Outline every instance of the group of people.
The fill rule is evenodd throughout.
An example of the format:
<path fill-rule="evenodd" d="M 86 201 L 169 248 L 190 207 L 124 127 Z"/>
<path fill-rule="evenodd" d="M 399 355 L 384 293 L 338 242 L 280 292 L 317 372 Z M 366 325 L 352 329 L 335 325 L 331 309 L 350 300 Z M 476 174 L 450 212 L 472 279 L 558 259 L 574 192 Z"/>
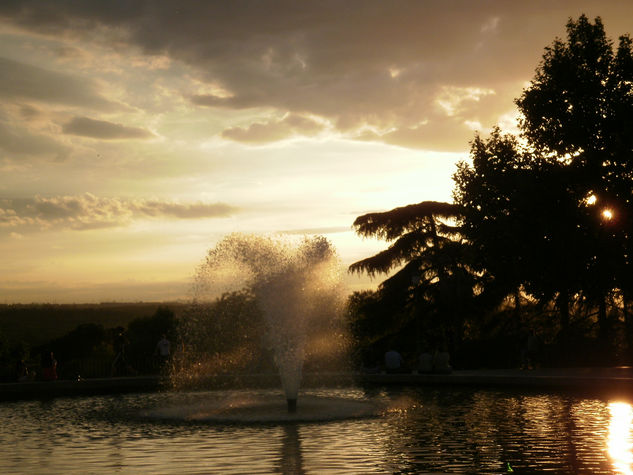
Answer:
<path fill-rule="evenodd" d="M 111 372 L 111 376 L 134 375 L 138 373 L 127 359 L 127 350 L 128 342 L 123 328 L 119 327 L 113 346 L 115 351 L 115 356 L 112 363 Z M 163 370 L 166 366 L 170 358 L 171 342 L 167 339 L 166 334 L 162 334 L 160 339 L 156 344 L 153 356 L 157 359 L 159 368 Z"/>
<path fill-rule="evenodd" d="M 427 373 L 448 374 L 452 372 L 452 368 L 450 364 L 450 354 L 446 351 L 435 351 L 433 354 L 426 352 L 421 353 L 418 360 L 417 373 Z M 384 360 L 384 368 L 387 373 L 410 373 L 414 368 L 409 368 L 406 364 L 401 354 L 393 348 L 385 353 Z"/>
<path fill-rule="evenodd" d="M 15 369 L 15 381 L 20 382 L 33 381 L 37 376 L 40 380 L 47 381 L 53 381 L 58 379 L 57 368 L 57 361 L 52 351 L 45 351 L 41 354 L 40 365 L 40 372 L 39 377 L 34 371 L 30 371 L 28 365 L 22 357 L 17 361 Z"/>
<path fill-rule="evenodd" d="M 40 365 L 40 372 L 37 376 L 35 372 L 31 371 L 23 358 L 18 360 L 15 367 L 15 381 L 20 382 L 30 381 L 36 379 L 44 381 L 54 381 L 58 379 L 58 363 L 52 351 L 44 351 L 41 356 Z M 136 373 L 127 359 L 126 353 L 127 341 L 123 329 L 119 328 L 113 346 L 115 351 L 115 355 L 111 367 L 111 376 L 128 375 Z M 158 359 L 158 364 L 161 369 L 165 368 L 170 358 L 171 344 L 164 333 L 155 346 L 154 357 Z"/>

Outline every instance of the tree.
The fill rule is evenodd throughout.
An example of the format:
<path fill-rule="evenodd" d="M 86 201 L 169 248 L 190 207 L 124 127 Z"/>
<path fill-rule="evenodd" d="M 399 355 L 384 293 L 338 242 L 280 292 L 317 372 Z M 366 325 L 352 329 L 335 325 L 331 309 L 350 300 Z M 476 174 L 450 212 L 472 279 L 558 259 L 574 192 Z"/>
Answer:
<path fill-rule="evenodd" d="M 127 337 L 129 341 L 128 355 L 136 367 L 135 369 L 140 370 L 151 368 L 151 363 L 157 343 L 163 334 L 172 342 L 175 340 L 176 328 L 176 319 L 173 311 L 168 306 L 159 306 L 152 317 L 140 317 L 130 322 L 128 326 Z"/>
<path fill-rule="evenodd" d="M 411 323 L 404 313 L 401 306 L 383 298 L 379 291 L 371 290 L 355 291 L 349 296 L 347 304 L 348 324 L 354 343 L 354 349 L 353 356 L 357 364 L 367 367 L 374 367 L 380 365 L 386 346 L 401 347 L 410 346 L 401 336 L 416 333 L 407 330 L 407 326 Z M 384 318 L 387 314 L 391 318 Z"/>
<path fill-rule="evenodd" d="M 75 359 L 87 358 L 104 342 L 106 335 L 104 327 L 100 324 L 88 323 L 79 325 L 74 329 L 63 336 L 54 340 L 48 345 L 48 349 L 54 351 L 58 358 L 64 362 Z"/>
<path fill-rule="evenodd" d="M 568 295 L 579 292 L 586 258 L 584 254 L 585 229 L 577 224 L 583 221 L 583 210 L 575 199 L 569 195 L 568 185 L 562 174 L 561 165 L 547 161 L 521 148 L 513 135 L 503 135 L 495 128 L 488 140 L 476 137 L 471 146 L 472 164 L 460 163 L 454 178 L 456 185 L 454 192 L 455 203 L 460 207 L 462 231 L 473 250 L 475 268 L 484 274 L 484 290 L 490 300 L 499 302 L 504 296 L 526 291 L 543 302 L 557 297 L 561 316 L 561 324 L 565 329 L 569 323 Z"/>
<path fill-rule="evenodd" d="M 629 253 L 631 242 L 633 175 L 633 138 L 630 132 L 633 125 L 633 65 L 632 42 L 628 35 L 621 36 L 615 53 L 612 43 L 606 36 L 601 19 L 597 17 L 593 25 L 583 14 L 577 21 L 569 20 L 567 27 L 567 43 L 557 40 L 547 50 L 535 78 L 517 102 L 524 117 L 521 126 L 523 133 L 535 150 L 552 160 L 564 161 L 569 181 L 574 184 L 573 194 L 579 202 L 591 199 L 596 205 L 593 209 L 593 219 L 587 221 L 591 238 L 584 291 L 591 301 L 598 305 L 598 319 L 603 339 L 607 330 L 606 299 L 616 288 L 628 295 L 631 291 L 628 276 L 631 271 Z M 603 213 L 607 208 L 611 214 L 611 219 L 603 220 Z"/>
<path fill-rule="evenodd" d="M 459 229 L 453 224 L 458 215 L 458 209 L 455 205 L 443 202 L 426 201 L 420 203 L 397 208 L 387 212 L 371 213 L 359 216 L 352 225 L 358 234 L 365 237 L 376 237 L 392 243 L 389 248 L 375 255 L 352 264 L 348 270 L 358 273 L 365 272 L 372 277 L 378 274 L 386 274 L 399 267 L 396 272 L 380 284 L 378 291 L 379 300 L 387 307 L 401 309 L 401 313 L 391 317 L 400 324 L 393 330 L 401 329 L 408 323 L 414 322 L 418 338 L 423 325 L 426 333 L 435 333 L 433 337 L 446 339 L 446 344 L 456 347 L 462 336 L 464 318 L 469 312 L 466 307 L 471 302 L 474 282 L 465 258 L 466 248 L 459 238 Z"/>
<path fill-rule="evenodd" d="M 626 301 L 632 293 L 631 269 L 633 198 L 633 74 L 632 40 L 627 36 L 621 36 L 615 52 L 599 17 L 593 24 L 583 15 L 576 21 L 568 20 L 566 41 L 557 39 L 547 48 L 533 80 L 516 102 L 520 112 L 521 142 L 510 136 L 502 137 L 497 129 L 488 141 L 476 137 L 471 150 L 472 164 L 461 164 L 455 177 L 456 185 L 455 198 L 464 216 L 464 235 L 482 255 L 481 266 L 498 283 L 506 283 L 509 289 L 519 287 L 540 299 L 555 299 L 559 308 L 563 329 L 568 325 L 570 303 L 587 302 L 598 307 L 598 320 L 601 338 L 605 339 L 608 327 L 606 304 L 609 295 L 620 292 Z"/>

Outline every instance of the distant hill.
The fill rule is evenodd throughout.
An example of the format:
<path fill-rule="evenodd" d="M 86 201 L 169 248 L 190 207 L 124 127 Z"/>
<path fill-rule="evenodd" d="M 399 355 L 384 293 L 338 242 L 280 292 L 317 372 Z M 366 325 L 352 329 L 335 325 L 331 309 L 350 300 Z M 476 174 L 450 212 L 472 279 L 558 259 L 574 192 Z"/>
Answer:
<path fill-rule="evenodd" d="M 10 342 L 17 342 L 22 341 L 32 346 L 42 344 L 65 334 L 79 325 L 87 323 L 94 323 L 103 325 L 106 329 L 121 326 L 126 327 L 135 318 L 152 316 L 159 306 L 168 306 L 178 317 L 188 304 L 183 303 L 163 302 L 152 302 L 150 303 L 112 303 L 90 304 L 0 304 L 0 335 Z"/>

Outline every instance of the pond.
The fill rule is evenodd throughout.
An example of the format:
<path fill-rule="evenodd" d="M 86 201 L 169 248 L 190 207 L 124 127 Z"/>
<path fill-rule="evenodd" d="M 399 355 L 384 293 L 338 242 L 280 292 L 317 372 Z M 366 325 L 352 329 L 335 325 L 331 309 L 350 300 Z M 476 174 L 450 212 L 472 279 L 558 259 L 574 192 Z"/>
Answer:
<path fill-rule="evenodd" d="M 304 400 L 341 400 L 348 404 L 374 405 L 375 413 L 339 414 L 325 420 L 226 423 L 207 418 L 195 419 L 188 408 L 206 406 L 211 410 L 236 394 L 221 391 L 139 394 L 10 402 L 0 403 L 0 473 L 202 473 L 243 474 L 286 473 L 290 474 L 463 472 L 488 473 L 551 471 L 558 473 L 630 473 L 633 468 L 632 428 L 633 410 L 630 402 L 620 399 L 581 397 L 569 394 L 523 393 L 494 390 L 398 387 L 361 389 L 356 388 L 303 391 Z M 241 392 L 253 398 L 279 398 L 280 405 L 286 404 L 278 390 Z"/>

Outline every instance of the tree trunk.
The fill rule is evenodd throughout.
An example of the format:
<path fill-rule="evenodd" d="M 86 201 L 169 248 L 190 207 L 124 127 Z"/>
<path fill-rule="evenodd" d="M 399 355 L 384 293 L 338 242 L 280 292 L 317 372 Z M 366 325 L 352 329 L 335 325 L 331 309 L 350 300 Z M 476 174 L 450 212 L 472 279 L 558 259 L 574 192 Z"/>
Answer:
<path fill-rule="evenodd" d="M 611 363 L 610 358 L 610 346 L 609 342 L 610 332 L 606 309 L 606 297 L 601 297 L 598 304 L 598 337 L 599 359 L 605 364 Z"/>
<path fill-rule="evenodd" d="M 609 331 L 606 310 L 606 299 L 602 296 L 599 301 L 598 308 L 598 338 L 603 342 L 607 340 Z"/>
<path fill-rule="evenodd" d="M 525 324 L 522 318 L 521 311 L 520 288 L 518 288 L 514 291 L 513 296 L 514 305 L 513 312 L 513 330 L 516 335 L 521 335 L 526 331 Z"/>
<path fill-rule="evenodd" d="M 623 306 L 622 310 L 623 314 L 625 330 L 625 337 L 626 347 L 628 351 L 627 358 L 628 359 L 627 363 L 632 365 L 633 361 L 633 319 L 628 310 L 629 304 L 629 300 L 625 294 L 622 297 Z"/>
<path fill-rule="evenodd" d="M 561 327 L 558 340 L 559 352 L 558 363 L 565 365 L 570 362 L 570 331 L 569 296 L 568 290 L 566 289 L 560 291 L 557 299 L 557 303 L 560 314 L 560 323 Z"/>

